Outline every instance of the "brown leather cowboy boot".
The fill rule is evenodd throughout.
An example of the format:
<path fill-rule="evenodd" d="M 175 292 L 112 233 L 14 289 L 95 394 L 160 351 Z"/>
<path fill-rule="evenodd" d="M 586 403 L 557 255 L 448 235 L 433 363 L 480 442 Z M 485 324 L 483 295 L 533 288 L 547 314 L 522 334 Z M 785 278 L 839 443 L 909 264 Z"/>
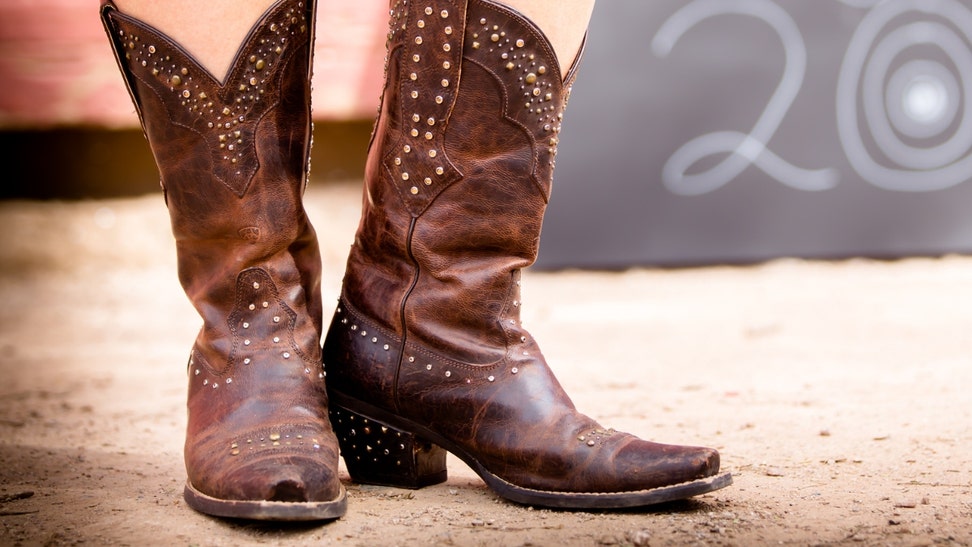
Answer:
<path fill-rule="evenodd" d="M 337 443 L 329 423 L 320 348 L 322 325 L 320 291 L 321 265 L 317 240 L 302 205 L 310 144 L 310 80 L 314 1 L 282 0 L 274 4 L 255 25 L 241 47 L 225 81 L 219 81 L 173 41 L 145 23 L 119 12 L 109 0 L 103 0 L 102 18 L 157 163 L 177 245 L 179 276 L 184 289 L 205 323 L 189 356 L 188 426 L 184 453 L 188 476 L 184 499 L 196 510 L 216 516 L 272 520 L 314 520 L 338 518 L 346 511 L 346 495 L 337 475 Z"/>
<path fill-rule="evenodd" d="M 463 459 L 500 496 L 525 504 L 571 508 L 612 508 L 641 506 L 697 495 L 730 485 L 732 476 L 719 473 L 719 455 L 714 449 L 656 444 L 602 426 L 577 411 L 549 369 L 536 342 L 520 323 L 520 271 L 535 261 L 543 214 L 549 197 L 559 131 L 575 68 L 563 80 L 553 49 L 540 30 L 519 13 L 489 0 L 400 0 L 393 6 L 385 91 L 367 166 L 363 215 L 348 262 L 342 296 L 324 347 L 333 422 L 352 478 L 360 482 L 417 487 L 446 480 L 445 449 Z"/>

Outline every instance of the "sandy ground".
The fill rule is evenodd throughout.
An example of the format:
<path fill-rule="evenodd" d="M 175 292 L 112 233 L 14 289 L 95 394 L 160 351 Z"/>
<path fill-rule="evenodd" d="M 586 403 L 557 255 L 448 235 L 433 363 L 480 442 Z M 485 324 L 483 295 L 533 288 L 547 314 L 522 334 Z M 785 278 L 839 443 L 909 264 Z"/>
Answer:
<path fill-rule="evenodd" d="M 460 461 L 451 459 L 448 483 L 416 491 L 347 484 L 351 503 L 347 517 L 325 525 L 276 526 L 224 521 L 194 513 L 182 502 L 185 359 L 199 322 L 178 286 L 166 212 L 159 194 L 142 198 L 68 203 L 0 202 L 0 507 L 0 544 L 343 545 L 754 545 L 972 545 L 972 276 L 972 258 L 821 262 L 785 260 L 758 266 L 612 272 L 527 272 L 524 284 L 524 317 L 577 406 L 608 425 L 657 440 L 717 446 L 736 481 L 730 489 L 652 510 L 598 513 L 551 511 L 518 506 L 500 500 Z M 359 189 L 352 184 L 311 187 L 306 204 L 322 238 L 326 272 L 325 299 L 330 306 L 336 300 L 343 262 L 358 217 Z"/>

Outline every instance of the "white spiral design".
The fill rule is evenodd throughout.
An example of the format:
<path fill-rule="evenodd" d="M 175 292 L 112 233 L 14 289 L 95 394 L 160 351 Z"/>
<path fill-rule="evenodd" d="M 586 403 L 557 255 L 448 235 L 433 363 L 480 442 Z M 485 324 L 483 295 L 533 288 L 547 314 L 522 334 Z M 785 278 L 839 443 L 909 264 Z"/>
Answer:
<path fill-rule="evenodd" d="M 839 176 L 837 171 L 832 169 L 809 170 L 794 166 L 770 151 L 767 146 L 787 114 L 802 86 L 807 64 L 806 47 L 798 26 L 789 14 L 770 0 L 694 0 L 677 11 L 662 25 L 652 42 L 652 49 L 657 56 L 664 57 L 668 55 L 676 43 L 688 30 L 708 18 L 724 15 L 740 15 L 754 17 L 768 24 L 780 37 L 784 50 L 786 62 L 780 83 L 754 127 L 748 134 L 737 131 L 721 131 L 705 134 L 688 141 L 675 152 L 663 167 L 662 181 L 671 192 L 681 195 L 698 195 L 714 191 L 733 180 L 749 166 L 754 165 L 783 184 L 803 191 L 818 191 L 830 189 L 836 186 Z M 729 154 L 722 161 L 702 173 L 687 174 L 690 168 L 703 159 L 716 154 Z"/>
<path fill-rule="evenodd" d="M 972 12 L 956 0 L 887 0 L 878 3 L 867 13 L 853 35 L 841 68 L 837 88 L 837 123 L 840 140 L 853 169 L 868 183 L 887 190 L 910 192 L 925 192 L 945 189 L 972 179 L 972 24 Z M 915 55 L 937 50 L 947 56 L 950 67 L 937 60 Z M 916 14 L 928 20 L 914 21 L 914 16 L 897 27 L 885 28 L 905 14 Z M 895 67 L 895 62 L 910 50 L 909 60 Z M 936 144 L 920 145 L 931 138 Z M 865 137 L 870 137 L 872 145 L 865 144 Z M 862 120 L 866 127 L 858 127 Z"/>

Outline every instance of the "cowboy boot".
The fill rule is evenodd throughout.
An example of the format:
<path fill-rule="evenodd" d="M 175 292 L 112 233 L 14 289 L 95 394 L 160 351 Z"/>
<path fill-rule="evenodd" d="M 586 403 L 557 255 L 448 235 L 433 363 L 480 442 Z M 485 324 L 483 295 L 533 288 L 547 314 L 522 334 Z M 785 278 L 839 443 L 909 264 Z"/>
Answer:
<path fill-rule="evenodd" d="M 188 476 L 183 497 L 193 509 L 216 516 L 268 520 L 316 520 L 337 518 L 345 513 L 346 493 L 338 479 L 338 447 L 327 416 L 327 399 L 321 360 L 322 310 L 320 296 L 321 261 L 316 236 L 302 206 L 311 136 L 310 79 L 314 13 L 313 1 L 279 0 L 259 19 L 240 48 L 224 82 L 211 75 L 178 44 L 150 26 L 118 11 L 110 0 L 103 0 L 102 18 L 159 170 L 177 247 L 179 280 L 204 322 L 188 361 L 189 394 L 185 460 Z"/>
<path fill-rule="evenodd" d="M 445 450 L 465 461 L 498 495 L 523 504 L 570 508 L 612 508 L 642 506 L 702 494 L 731 484 L 730 474 L 719 475 L 719 455 L 712 449 L 658 444 L 604 427 L 577 411 L 548 367 L 537 344 L 520 322 L 520 272 L 536 259 L 543 214 L 549 198 L 559 132 L 577 63 L 563 81 L 556 56 L 542 32 L 520 13 L 489 0 L 400 0 L 393 6 L 385 92 L 368 159 L 363 214 L 349 258 L 341 297 L 324 345 L 332 421 L 353 481 L 415 488 L 446 480 Z"/>

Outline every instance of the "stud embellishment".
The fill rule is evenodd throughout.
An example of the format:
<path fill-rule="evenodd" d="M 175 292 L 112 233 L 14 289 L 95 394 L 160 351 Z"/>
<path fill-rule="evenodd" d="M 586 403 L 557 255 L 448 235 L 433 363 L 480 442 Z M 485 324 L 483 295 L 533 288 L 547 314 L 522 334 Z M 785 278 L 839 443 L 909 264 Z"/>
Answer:
<path fill-rule="evenodd" d="M 150 30 L 117 20 L 120 41 L 127 46 L 124 52 L 128 70 L 138 78 L 138 87 L 148 87 L 166 103 L 174 122 L 197 130 L 207 140 L 213 155 L 213 175 L 241 197 L 244 193 L 255 168 L 255 125 L 272 103 L 266 97 L 277 92 L 280 84 L 273 69 L 287 65 L 282 60 L 308 40 L 307 8 L 301 3 L 299 9 L 283 5 L 266 15 L 267 23 L 256 29 L 242 47 L 250 53 L 243 67 L 234 72 L 236 79 L 223 85 L 215 81 L 182 52 L 156 41 Z"/>

